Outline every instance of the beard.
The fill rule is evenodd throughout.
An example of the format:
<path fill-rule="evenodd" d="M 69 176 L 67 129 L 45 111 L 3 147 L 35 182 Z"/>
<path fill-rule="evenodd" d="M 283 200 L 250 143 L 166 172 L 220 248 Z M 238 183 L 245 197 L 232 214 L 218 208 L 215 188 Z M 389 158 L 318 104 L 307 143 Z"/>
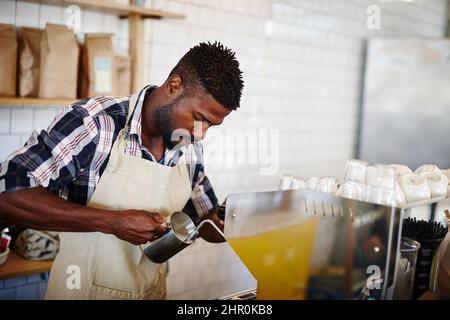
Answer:
<path fill-rule="evenodd" d="M 191 134 L 187 130 L 179 129 L 174 130 L 173 121 L 173 112 L 176 108 L 181 97 L 180 96 L 170 103 L 165 105 L 159 106 L 158 107 L 155 112 L 157 124 L 162 135 L 164 147 L 170 150 L 175 148 L 179 148 L 188 144 L 193 140 Z"/>

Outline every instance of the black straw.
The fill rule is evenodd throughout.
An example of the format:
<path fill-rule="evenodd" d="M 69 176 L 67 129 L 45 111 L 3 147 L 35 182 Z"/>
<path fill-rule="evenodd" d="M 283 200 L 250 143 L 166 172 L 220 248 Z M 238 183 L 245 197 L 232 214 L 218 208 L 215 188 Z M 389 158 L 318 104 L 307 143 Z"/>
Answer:
<path fill-rule="evenodd" d="M 441 223 L 429 221 L 420 220 L 416 220 L 416 218 L 410 219 L 412 218 L 408 218 L 403 220 L 403 233 L 402 231 L 403 236 L 414 239 L 432 240 L 436 239 L 440 239 L 444 238 L 447 232 L 448 228 L 443 226 Z"/>

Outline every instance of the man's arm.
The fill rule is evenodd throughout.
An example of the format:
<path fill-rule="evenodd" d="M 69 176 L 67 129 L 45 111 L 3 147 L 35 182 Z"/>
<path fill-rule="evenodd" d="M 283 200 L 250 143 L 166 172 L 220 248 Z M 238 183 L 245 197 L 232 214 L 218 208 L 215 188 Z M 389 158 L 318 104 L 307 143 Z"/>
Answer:
<path fill-rule="evenodd" d="M 102 130 L 99 123 L 89 112 L 84 104 L 67 106 L 54 120 L 48 129 L 32 135 L 24 147 L 10 154 L 0 166 L 0 218 L 12 224 L 16 224 L 31 228 L 55 231 L 80 231 L 84 232 L 97 231 L 113 234 L 122 239 L 135 244 L 143 243 L 164 232 L 164 228 L 158 224 L 163 219 L 156 214 L 138 210 L 116 211 L 101 210 L 90 208 L 64 200 L 57 196 L 68 184 L 76 179 L 84 170 L 90 170 L 96 153 L 99 135 Z"/>
<path fill-rule="evenodd" d="M 52 231 L 90 232 L 97 231 L 114 235 L 123 240 L 136 244 L 142 244 L 164 233 L 166 229 L 160 224 L 165 220 L 158 214 L 140 210 L 112 211 L 87 207 L 64 200 L 46 189 L 38 187 L 0 194 L 0 217 L 8 222 L 30 228 Z"/>
<path fill-rule="evenodd" d="M 201 143 L 194 143 L 191 148 L 187 150 L 187 157 L 191 172 L 190 173 L 193 178 L 193 185 L 191 198 L 188 202 L 183 211 L 189 215 L 194 219 L 197 225 L 202 221 L 206 219 L 212 220 L 219 229 L 223 231 L 223 221 L 220 220 L 217 215 L 217 211 L 219 207 L 218 201 L 210 181 L 204 173 L 203 156 L 203 148 Z M 200 237 L 209 242 L 216 243 L 224 242 L 226 241 L 218 232 L 214 227 L 209 224 L 205 224 L 200 231 Z"/>

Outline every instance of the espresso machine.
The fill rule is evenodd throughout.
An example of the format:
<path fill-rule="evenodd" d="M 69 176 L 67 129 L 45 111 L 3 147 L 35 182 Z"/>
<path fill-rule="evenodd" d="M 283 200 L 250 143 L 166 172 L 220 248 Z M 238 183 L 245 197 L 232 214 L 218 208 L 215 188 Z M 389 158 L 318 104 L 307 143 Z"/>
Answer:
<path fill-rule="evenodd" d="M 398 267 L 402 222 L 403 218 L 410 217 L 412 209 L 438 203 L 443 197 L 396 207 L 387 206 L 344 198 L 334 195 L 304 189 L 236 194 L 230 195 L 227 199 L 224 234 L 227 241 L 257 281 L 256 299 L 366 299 L 383 300 L 396 298 L 396 280 L 400 271 Z M 255 297 L 249 291 L 243 295 Z"/>

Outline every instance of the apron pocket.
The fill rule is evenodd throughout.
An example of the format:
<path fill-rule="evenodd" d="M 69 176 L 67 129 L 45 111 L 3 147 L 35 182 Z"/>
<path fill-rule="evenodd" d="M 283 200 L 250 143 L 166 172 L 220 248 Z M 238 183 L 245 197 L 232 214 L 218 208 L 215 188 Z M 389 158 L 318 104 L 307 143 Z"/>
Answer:
<path fill-rule="evenodd" d="M 94 263 L 95 267 L 94 275 L 92 281 L 93 289 L 93 293 L 101 299 L 141 299 L 154 289 L 156 284 L 161 278 L 161 265 L 152 263 L 143 253 L 140 246 L 133 245 L 112 235 L 100 234 L 97 241 L 97 249 Z"/>
<path fill-rule="evenodd" d="M 92 287 L 91 298 L 97 300 L 139 300 L 143 298 L 143 295 L 136 293 L 105 287 L 94 283 L 93 282 Z"/>
<path fill-rule="evenodd" d="M 146 300 L 166 300 L 167 298 L 166 278 L 166 274 L 165 267 L 159 270 L 157 279 L 155 281 L 154 285 L 152 289 L 145 291 L 143 299 Z"/>

